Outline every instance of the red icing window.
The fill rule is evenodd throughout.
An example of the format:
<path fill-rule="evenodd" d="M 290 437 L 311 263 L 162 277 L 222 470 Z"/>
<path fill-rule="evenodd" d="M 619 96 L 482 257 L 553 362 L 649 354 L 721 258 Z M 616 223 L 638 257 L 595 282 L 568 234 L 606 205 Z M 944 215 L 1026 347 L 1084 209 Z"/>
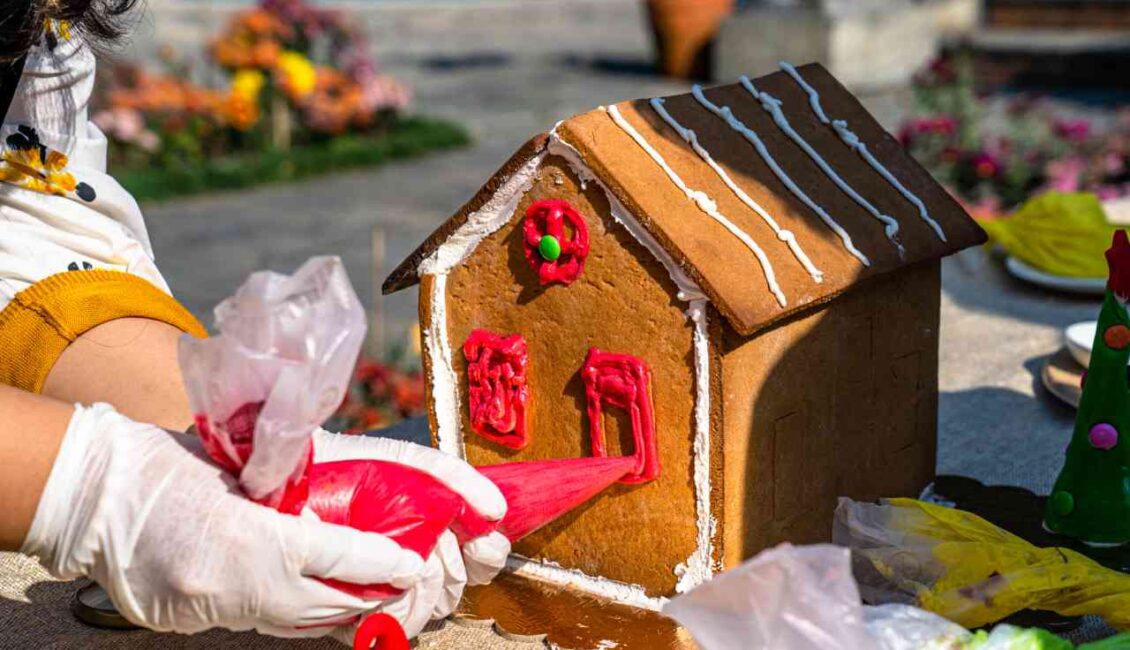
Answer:
<path fill-rule="evenodd" d="M 637 462 L 634 472 L 622 479 L 621 483 L 636 484 L 652 481 L 659 476 L 660 471 L 650 388 L 650 370 L 644 361 L 635 356 L 605 352 L 593 347 L 587 355 L 582 372 L 586 395 L 592 450 L 595 457 L 607 457 L 603 418 L 604 407 L 609 406 L 625 410 L 630 418 Z"/>
<path fill-rule="evenodd" d="M 523 448 L 530 442 L 525 418 L 529 393 L 527 382 L 528 350 L 525 339 L 520 335 L 503 336 L 486 330 L 473 330 L 463 346 L 463 352 L 468 363 L 467 370 L 469 401 L 469 412 L 472 429 L 487 440 L 515 449 Z"/>
<path fill-rule="evenodd" d="M 523 226 L 525 256 L 534 271 L 538 273 L 540 285 L 555 283 L 571 284 L 583 270 L 585 260 L 589 252 L 589 243 L 587 225 L 583 216 L 566 200 L 537 200 L 527 209 Z M 568 237 L 567 226 L 573 236 Z"/>

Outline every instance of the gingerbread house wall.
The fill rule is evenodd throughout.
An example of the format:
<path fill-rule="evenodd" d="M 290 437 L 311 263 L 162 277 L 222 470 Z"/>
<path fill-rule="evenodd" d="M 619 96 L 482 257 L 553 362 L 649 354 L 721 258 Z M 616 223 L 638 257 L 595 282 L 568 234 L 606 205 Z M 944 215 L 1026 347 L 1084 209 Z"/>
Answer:
<path fill-rule="evenodd" d="M 931 260 L 866 283 L 814 311 L 751 338 L 742 338 L 725 327 L 722 345 L 724 479 L 723 562 L 728 568 L 768 547 L 787 540 L 795 544 L 829 541 L 837 496 L 866 500 L 896 496 L 916 496 L 934 478 L 936 451 L 937 385 L 940 263 Z"/>
<path fill-rule="evenodd" d="M 583 187 L 565 159 L 547 156 L 507 223 L 478 243 L 473 252 L 442 279 L 424 274 L 421 285 L 421 323 L 426 332 L 432 330 L 437 308 L 433 301 L 437 282 L 442 282 L 443 310 L 451 365 L 457 382 L 459 431 L 466 457 L 474 465 L 537 459 L 591 456 L 583 387 L 579 372 L 589 347 L 639 356 L 649 363 L 662 469 L 661 478 L 647 485 L 613 487 L 586 507 L 540 531 L 514 547 L 517 554 L 642 588 L 649 597 L 674 595 L 677 579 L 676 568 L 687 563 L 699 545 L 694 474 L 695 407 L 694 324 L 686 315 L 687 303 L 676 299 L 676 289 L 667 269 L 610 215 L 610 205 L 600 184 L 590 181 Z M 528 343 L 530 400 L 528 414 L 531 444 L 519 452 L 485 440 L 471 430 L 467 407 L 466 362 L 460 348 L 472 330 L 479 328 L 524 336 Z M 521 218 L 533 200 L 564 198 L 586 216 L 592 246 L 582 275 L 571 285 L 540 286 L 522 251 Z M 620 441 L 628 427 L 616 417 L 605 417 L 611 453 L 630 452 Z M 437 428 L 433 362 L 425 354 L 434 432 Z"/>

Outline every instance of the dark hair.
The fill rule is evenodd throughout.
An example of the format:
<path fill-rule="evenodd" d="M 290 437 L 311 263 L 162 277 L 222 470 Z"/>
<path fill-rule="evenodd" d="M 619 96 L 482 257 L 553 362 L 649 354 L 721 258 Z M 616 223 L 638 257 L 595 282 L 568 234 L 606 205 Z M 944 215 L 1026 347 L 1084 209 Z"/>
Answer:
<path fill-rule="evenodd" d="M 29 50 L 43 34 L 45 20 L 67 21 L 74 33 L 83 35 L 91 45 L 109 45 L 121 38 L 129 27 L 123 17 L 135 6 L 137 0 L 0 0 L 0 63 L 16 60 Z"/>

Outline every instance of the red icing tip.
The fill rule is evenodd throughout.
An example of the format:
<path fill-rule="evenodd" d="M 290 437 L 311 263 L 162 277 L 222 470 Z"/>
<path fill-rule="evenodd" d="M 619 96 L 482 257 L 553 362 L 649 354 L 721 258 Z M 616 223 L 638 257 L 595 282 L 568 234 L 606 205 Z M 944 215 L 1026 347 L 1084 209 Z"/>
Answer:
<path fill-rule="evenodd" d="M 379 613 L 366 617 L 359 626 L 354 636 L 353 650 L 410 650 L 410 644 L 403 630 L 395 618 L 387 614 Z"/>
<path fill-rule="evenodd" d="M 516 541 L 532 533 L 581 505 L 631 472 L 636 468 L 637 458 L 623 457 L 559 459 L 510 463 L 476 468 L 499 487 L 508 504 L 507 514 L 497 528 L 511 541 Z"/>

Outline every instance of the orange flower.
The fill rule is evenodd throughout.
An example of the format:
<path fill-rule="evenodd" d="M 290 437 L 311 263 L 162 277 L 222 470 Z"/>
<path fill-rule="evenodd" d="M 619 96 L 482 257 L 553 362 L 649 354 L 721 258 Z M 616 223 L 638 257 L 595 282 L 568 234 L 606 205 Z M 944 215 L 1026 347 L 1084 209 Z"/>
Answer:
<path fill-rule="evenodd" d="M 221 107 L 221 113 L 225 122 L 240 131 L 246 131 L 250 129 L 259 121 L 260 113 L 258 103 L 239 93 L 233 92 L 227 96 Z"/>
<path fill-rule="evenodd" d="M 279 44 L 275 41 L 260 41 L 253 46 L 250 53 L 251 65 L 256 67 L 265 68 L 271 68 L 275 66 L 278 61 L 282 50 Z"/>

